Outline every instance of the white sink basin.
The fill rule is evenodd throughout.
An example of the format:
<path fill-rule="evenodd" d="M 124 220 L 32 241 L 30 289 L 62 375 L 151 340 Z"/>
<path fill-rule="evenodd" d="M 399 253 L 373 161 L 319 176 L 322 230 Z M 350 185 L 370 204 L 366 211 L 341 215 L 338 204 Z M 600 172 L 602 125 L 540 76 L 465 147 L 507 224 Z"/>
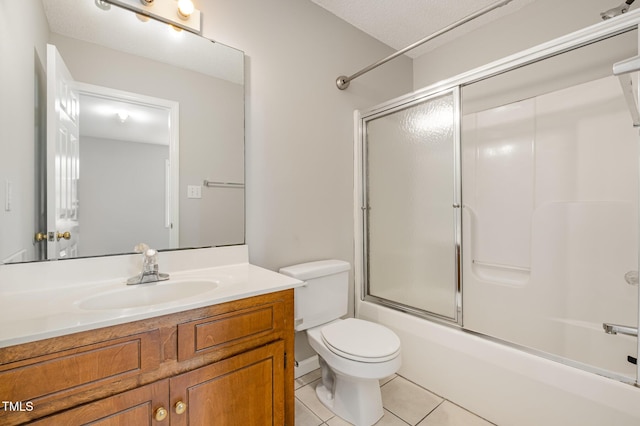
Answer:
<path fill-rule="evenodd" d="M 119 289 L 98 294 L 82 300 L 78 305 L 79 308 L 87 310 L 102 310 L 135 308 L 155 305 L 167 303 L 196 296 L 210 291 L 218 287 L 218 282 L 211 280 L 204 280 L 174 281 L 170 280 L 161 282 L 126 286 Z"/>

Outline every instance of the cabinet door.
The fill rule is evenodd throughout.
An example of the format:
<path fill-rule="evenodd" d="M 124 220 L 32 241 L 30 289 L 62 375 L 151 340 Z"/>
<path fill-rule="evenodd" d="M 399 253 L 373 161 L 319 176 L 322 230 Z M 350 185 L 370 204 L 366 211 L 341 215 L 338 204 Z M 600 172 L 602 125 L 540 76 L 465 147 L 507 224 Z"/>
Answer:
<path fill-rule="evenodd" d="M 171 422 L 172 426 L 199 426 L 204 425 L 211 426 L 220 425 L 231 426 L 284 425 L 284 341 L 280 340 L 273 343 L 175 377 L 170 380 Z M 181 402 L 187 406 L 185 410 L 175 410 Z"/>
<path fill-rule="evenodd" d="M 155 420 L 160 408 L 168 410 L 169 380 L 167 379 L 128 391 L 72 409 L 63 412 L 29 424 L 40 426 L 58 426 L 62 425 L 69 426 L 80 425 L 107 426 L 156 425 L 160 426 L 169 424 L 168 414 L 161 421 Z"/>
<path fill-rule="evenodd" d="M 125 387 L 112 391 L 112 386 L 117 386 L 120 381 L 129 381 L 129 388 L 136 385 L 131 383 L 140 374 L 152 372 L 159 367 L 161 358 L 161 337 L 158 329 L 113 338 L 113 334 L 105 333 L 107 339 L 58 351 L 58 340 L 45 340 L 40 346 L 37 342 L 32 354 L 23 349 L 23 356 L 8 363 L 0 362 L 0 400 L 19 401 L 30 401 L 33 405 L 33 412 L 17 412 L 0 410 L 0 425 L 14 425 L 36 418 L 41 418 L 54 412 L 73 407 L 89 399 L 96 400 L 123 391 Z M 6 352 L 0 349 L 0 357 L 11 357 L 12 348 L 7 348 Z M 34 345 L 26 344 L 27 348 Z"/>

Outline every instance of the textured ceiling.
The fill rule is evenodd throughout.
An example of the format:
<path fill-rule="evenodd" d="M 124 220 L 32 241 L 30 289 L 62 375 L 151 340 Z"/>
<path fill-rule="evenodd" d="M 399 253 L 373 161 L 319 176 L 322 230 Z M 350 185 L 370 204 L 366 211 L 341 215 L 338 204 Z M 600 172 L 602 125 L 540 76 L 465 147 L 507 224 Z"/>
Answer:
<path fill-rule="evenodd" d="M 496 0 L 310 0 L 373 37 L 394 48 L 399 50 L 463 18 L 498 1 Z M 415 58 L 444 43 L 511 13 L 531 3 L 536 0 L 513 0 L 512 2 L 488 13 L 407 53 L 408 56 Z"/>

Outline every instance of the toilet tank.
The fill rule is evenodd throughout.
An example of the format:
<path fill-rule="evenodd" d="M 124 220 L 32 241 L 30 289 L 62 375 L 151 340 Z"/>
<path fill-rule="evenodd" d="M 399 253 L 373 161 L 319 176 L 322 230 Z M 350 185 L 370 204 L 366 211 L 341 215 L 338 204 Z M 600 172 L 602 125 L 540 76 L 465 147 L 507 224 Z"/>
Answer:
<path fill-rule="evenodd" d="M 278 271 L 283 274 L 306 282 L 304 286 L 295 288 L 294 300 L 295 330 L 300 331 L 333 321 L 347 314 L 348 310 L 348 289 L 349 283 L 348 274 L 351 266 L 348 262 L 337 260 L 324 260 L 300 264 L 282 268 Z"/>

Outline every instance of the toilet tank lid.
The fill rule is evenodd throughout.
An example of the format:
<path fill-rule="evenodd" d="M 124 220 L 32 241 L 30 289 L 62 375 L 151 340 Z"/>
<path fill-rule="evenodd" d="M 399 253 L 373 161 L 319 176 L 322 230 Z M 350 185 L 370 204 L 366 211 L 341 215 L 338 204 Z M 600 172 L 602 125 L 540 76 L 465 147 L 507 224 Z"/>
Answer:
<path fill-rule="evenodd" d="M 280 273 L 301 280 L 306 280 L 331 275 L 350 270 L 351 266 L 348 262 L 339 260 L 324 260 L 320 261 L 316 261 L 285 267 L 279 270 Z"/>

